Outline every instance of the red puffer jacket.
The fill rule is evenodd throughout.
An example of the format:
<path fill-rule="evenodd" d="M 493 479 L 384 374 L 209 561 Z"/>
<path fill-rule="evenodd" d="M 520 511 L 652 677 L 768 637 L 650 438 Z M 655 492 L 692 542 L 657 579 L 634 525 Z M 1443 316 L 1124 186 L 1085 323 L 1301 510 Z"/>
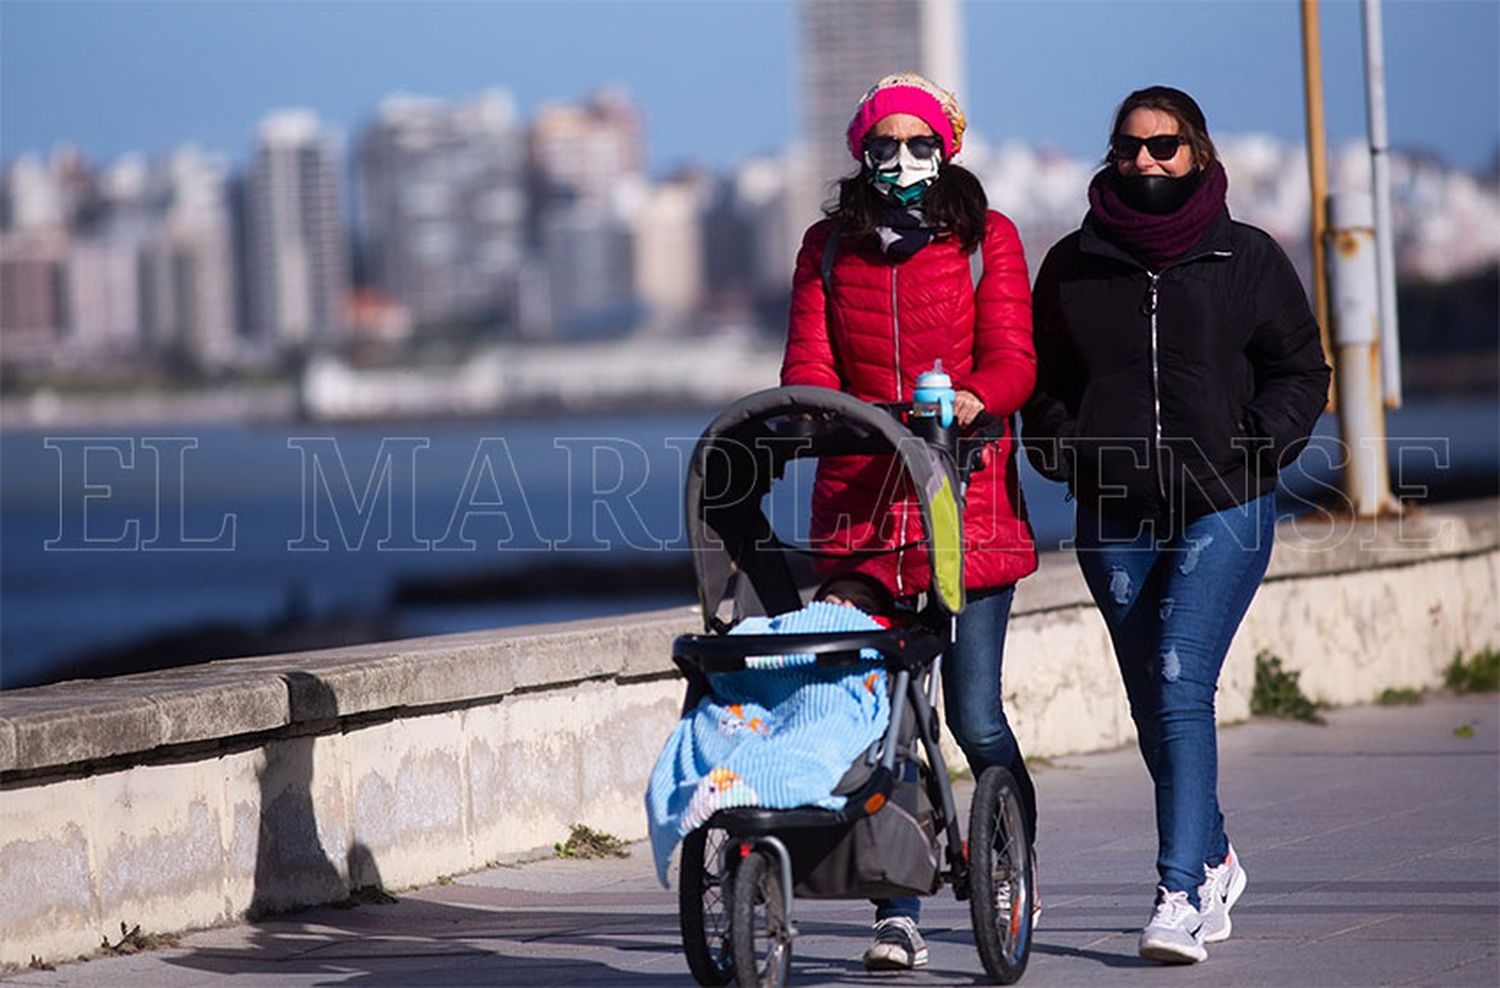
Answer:
<path fill-rule="evenodd" d="M 1032 394 L 1036 371 L 1028 274 L 1019 235 L 1010 219 L 991 210 L 983 243 L 983 277 L 975 291 L 969 261 L 953 238 L 937 238 L 903 263 L 893 263 L 880 252 L 841 242 L 829 279 L 831 299 L 826 299 L 820 266 L 833 221 L 822 220 L 807 231 L 795 265 L 788 336 L 781 376 L 783 385 L 812 385 L 841 390 L 867 401 L 910 401 L 916 377 L 941 359 L 956 389 L 972 391 L 995 417 L 1009 418 Z M 907 484 L 893 482 L 890 457 L 850 456 L 820 460 L 812 499 L 810 541 L 830 551 L 897 547 L 923 538 L 920 510 Z M 972 590 L 1011 584 L 1036 570 L 1036 554 L 1019 489 L 1015 436 L 1009 433 L 986 449 L 985 466 L 973 475 L 965 506 L 965 585 Z M 857 569 L 881 580 L 900 597 L 925 589 L 929 578 L 925 546 L 862 559 Z"/>

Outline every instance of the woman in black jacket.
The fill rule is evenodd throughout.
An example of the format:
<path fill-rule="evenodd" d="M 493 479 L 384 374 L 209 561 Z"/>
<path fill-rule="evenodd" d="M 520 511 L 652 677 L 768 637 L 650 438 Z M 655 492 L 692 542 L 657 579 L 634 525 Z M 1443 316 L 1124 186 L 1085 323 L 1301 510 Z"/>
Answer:
<path fill-rule="evenodd" d="M 1227 180 L 1197 103 L 1180 90 L 1158 86 L 1130 93 L 1115 115 L 1106 164 L 1089 185 L 1089 210 L 1080 229 L 1053 246 L 1039 271 L 1033 297 L 1039 384 L 1023 415 L 1027 451 L 1042 474 L 1068 483 L 1077 500 L 1076 557 L 1108 625 L 1146 764 L 1154 782 L 1159 840 L 1156 904 L 1138 945 L 1142 956 L 1170 962 L 1203 961 L 1206 943 L 1229 937 L 1229 908 L 1245 888 L 1245 874 L 1225 834 L 1218 802 L 1214 696 L 1226 650 L 1267 568 L 1274 534 L 1276 473 L 1296 458 L 1323 407 L 1330 373 L 1303 288 L 1285 254 L 1265 232 L 1231 220 L 1225 206 Z"/>

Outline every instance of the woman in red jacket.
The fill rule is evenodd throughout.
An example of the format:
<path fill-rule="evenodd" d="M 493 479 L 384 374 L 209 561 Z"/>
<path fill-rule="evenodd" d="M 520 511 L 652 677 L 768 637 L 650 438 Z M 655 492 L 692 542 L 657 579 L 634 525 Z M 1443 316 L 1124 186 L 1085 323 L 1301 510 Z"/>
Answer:
<path fill-rule="evenodd" d="M 961 147 L 966 121 L 953 96 L 912 72 L 884 78 L 862 97 L 847 131 L 848 147 L 861 170 L 841 181 L 837 203 L 807 232 L 796 262 L 782 384 L 834 388 L 871 402 L 910 402 L 916 378 L 941 360 L 957 391 L 954 417 L 965 427 L 983 410 L 1007 420 L 1031 394 L 1035 378 L 1029 282 L 1021 241 L 1011 220 L 989 209 L 979 180 L 951 160 Z M 947 721 L 976 778 L 990 765 L 1004 765 L 1017 779 L 1032 839 L 1036 830 L 1033 786 L 1002 706 L 1001 669 L 1004 638 L 1016 581 L 1036 570 L 1036 554 L 1022 506 L 1016 470 L 1014 434 L 1008 431 L 991 445 L 968 490 L 964 519 L 966 603 L 945 668 L 944 693 Z M 911 494 L 890 483 L 887 457 L 844 457 L 820 462 L 813 497 L 809 539 L 822 550 L 838 552 L 895 548 L 922 539 L 920 512 Z M 878 901 L 875 941 L 863 960 L 870 969 L 900 969 L 924 965 L 928 953 L 917 928 L 918 898 Z M 926 551 L 909 549 L 861 558 L 847 567 L 878 579 L 898 597 L 915 594 L 927 584 Z M 970 255 L 981 250 L 983 278 L 974 287 Z"/>

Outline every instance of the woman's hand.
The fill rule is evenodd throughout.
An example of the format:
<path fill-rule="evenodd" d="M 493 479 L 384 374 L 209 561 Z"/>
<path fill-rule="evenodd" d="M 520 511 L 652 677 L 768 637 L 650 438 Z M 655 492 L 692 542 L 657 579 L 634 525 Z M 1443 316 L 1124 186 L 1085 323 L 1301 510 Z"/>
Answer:
<path fill-rule="evenodd" d="M 968 427 L 976 416 L 984 410 L 984 403 L 974 394 L 967 390 L 958 390 L 954 399 L 954 413 L 957 423 L 962 427 Z"/>

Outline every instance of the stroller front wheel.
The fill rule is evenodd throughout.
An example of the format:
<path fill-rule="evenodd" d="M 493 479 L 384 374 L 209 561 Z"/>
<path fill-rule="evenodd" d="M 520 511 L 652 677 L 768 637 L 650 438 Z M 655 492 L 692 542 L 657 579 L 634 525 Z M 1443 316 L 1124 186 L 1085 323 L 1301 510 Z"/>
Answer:
<path fill-rule="evenodd" d="M 993 766 L 982 772 L 971 805 L 969 840 L 970 910 L 976 944 L 986 973 L 998 984 L 1013 984 L 1023 975 L 1029 958 L 1032 930 L 1032 908 L 1035 892 L 1030 848 L 1014 777 L 1003 767 Z"/>
<path fill-rule="evenodd" d="M 730 923 L 734 973 L 740 988 L 777 988 L 787 984 L 792 950 L 790 923 L 777 861 L 764 851 L 754 850 L 738 864 L 732 886 L 732 918 Z"/>
<path fill-rule="evenodd" d="M 707 988 L 726 985 L 734 977 L 734 963 L 729 933 L 732 904 L 730 898 L 730 862 L 726 854 L 728 836 L 724 829 L 701 827 L 683 838 L 679 876 L 679 923 L 688 966 L 696 981 Z"/>

